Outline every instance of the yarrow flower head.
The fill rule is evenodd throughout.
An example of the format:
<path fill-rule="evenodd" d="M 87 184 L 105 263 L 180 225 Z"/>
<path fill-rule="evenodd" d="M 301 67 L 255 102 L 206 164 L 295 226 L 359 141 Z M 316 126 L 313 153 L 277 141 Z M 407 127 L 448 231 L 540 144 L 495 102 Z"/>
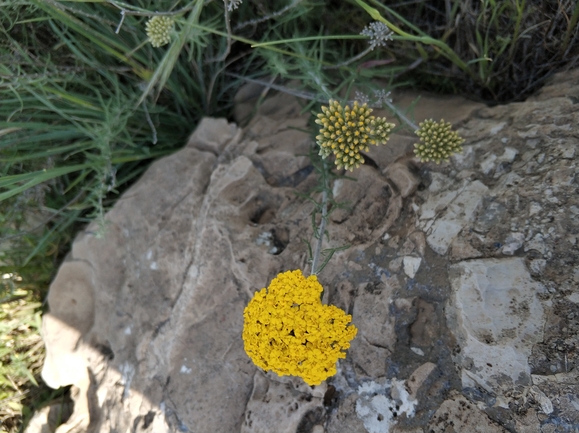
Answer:
<path fill-rule="evenodd" d="M 281 376 L 290 375 L 302 377 L 308 385 L 317 385 L 327 378 L 336 374 L 336 363 L 339 358 L 346 358 L 344 350 L 350 348 L 350 342 L 358 332 L 354 325 L 348 325 L 352 317 L 335 306 L 323 305 L 319 299 L 323 289 L 314 274 L 305 279 L 300 270 L 283 272 L 272 280 L 269 286 L 257 292 L 244 310 L 243 338 L 245 351 L 256 365 L 265 370 L 271 370 Z"/>
<path fill-rule="evenodd" d="M 376 47 L 381 46 L 387 46 L 387 41 L 392 40 L 392 33 L 388 27 L 382 22 L 375 21 L 371 23 L 363 29 L 360 35 L 366 36 L 370 38 L 369 43 L 372 50 Z"/>
<path fill-rule="evenodd" d="M 172 30 L 174 25 L 174 21 L 172 18 L 165 16 L 153 16 L 146 24 L 146 32 L 150 42 L 153 47 L 160 47 L 165 45 L 170 42 L 170 33 Z"/>
<path fill-rule="evenodd" d="M 365 102 L 362 106 L 355 100 L 352 109 L 348 106 L 344 107 L 338 102 L 330 99 L 329 107 L 322 106 L 322 113 L 317 114 L 316 123 L 322 125 L 320 133 L 316 138 L 320 149 L 319 153 L 324 159 L 332 153 L 336 156 L 335 163 L 339 169 L 343 167 L 351 171 L 365 162 L 359 151 L 369 151 L 369 145 L 385 144 L 389 138 L 389 134 L 395 125 L 391 123 L 387 123 L 385 118 L 377 118 L 371 115 L 372 111 Z"/>
<path fill-rule="evenodd" d="M 415 155 L 423 162 L 427 162 L 431 160 L 439 164 L 440 162 L 447 161 L 451 155 L 462 151 L 462 144 L 465 140 L 459 136 L 457 132 L 451 130 L 451 124 L 442 119 L 439 123 L 429 119 L 419 124 L 419 128 L 415 133 L 420 139 L 420 143 L 416 143 L 414 151 Z"/>

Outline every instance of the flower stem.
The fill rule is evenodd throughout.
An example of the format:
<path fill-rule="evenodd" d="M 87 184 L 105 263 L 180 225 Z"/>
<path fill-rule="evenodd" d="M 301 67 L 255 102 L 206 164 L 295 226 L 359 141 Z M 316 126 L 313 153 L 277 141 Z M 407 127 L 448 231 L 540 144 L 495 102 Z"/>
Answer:
<path fill-rule="evenodd" d="M 328 194 L 326 189 L 324 188 L 322 195 L 322 215 L 320 225 L 318 231 L 318 237 L 315 249 L 312 260 L 311 275 L 317 275 L 316 269 L 321 251 L 323 239 L 327 218 L 327 208 Z"/>
<path fill-rule="evenodd" d="M 420 130 L 419 126 L 414 123 L 409 119 L 394 105 L 389 101 L 386 99 L 384 102 L 397 116 L 415 131 Z"/>

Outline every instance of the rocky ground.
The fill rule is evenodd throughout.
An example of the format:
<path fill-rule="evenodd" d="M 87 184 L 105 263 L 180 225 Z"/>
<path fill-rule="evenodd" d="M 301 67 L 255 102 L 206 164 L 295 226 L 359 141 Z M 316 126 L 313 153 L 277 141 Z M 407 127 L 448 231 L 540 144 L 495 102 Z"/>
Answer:
<path fill-rule="evenodd" d="M 241 337 L 243 309 L 252 295 L 283 270 L 308 268 L 303 240 L 311 238 L 311 204 L 295 192 L 307 192 L 317 183 L 309 158 L 308 116 L 292 98 L 279 94 L 267 100 L 247 127 L 241 128 L 222 119 L 204 119 L 182 151 L 155 163 L 106 216 L 109 222 L 103 239 L 92 225 L 76 238 L 70 258 L 62 265 L 49 293 L 50 313 L 44 316 L 43 329 L 48 353 L 42 376 L 51 387 L 74 385 L 75 413 L 58 431 L 305 433 L 579 432 L 578 334 L 579 330 L 579 178 L 579 70 L 558 75 L 534 97 L 524 102 L 491 108 L 454 98 L 423 97 L 417 106 L 416 120 L 432 117 L 451 121 L 465 139 L 464 152 L 443 165 L 419 164 L 412 156 L 413 136 L 395 133 L 388 146 L 370 149 L 366 164 L 352 174 L 357 180 L 339 179 L 333 187 L 336 200 L 350 205 L 331 213 L 329 246 L 352 245 L 335 256 L 320 276 L 331 302 L 351 314 L 359 332 L 336 376 L 313 388 L 296 379 L 258 371 L 244 352 Z M 252 88 L 239 95 L 238 118 L 252 109 Z M 43 411 L 27 431 L 41 431 Z M 409 97 L 401 95 L 393 102 L 404 105 Z"/>

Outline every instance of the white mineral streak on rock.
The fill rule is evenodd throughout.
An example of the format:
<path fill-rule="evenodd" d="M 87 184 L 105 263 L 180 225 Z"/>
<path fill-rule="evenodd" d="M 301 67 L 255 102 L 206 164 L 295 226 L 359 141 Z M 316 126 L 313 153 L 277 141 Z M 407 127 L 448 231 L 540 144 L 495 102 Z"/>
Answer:
<path fill-rule="evenodd" d="M 447 314 L 449 325 L 454 331 L 461 348 L 460 352 L 456 357 L 456 361 L 463 369 L 462 379 L 464 387 L 479 386 L 499 394 L 506 389 L 511 389 L 514 384 L 528 385 L 530 381 L 530 368 L 527 362 L 533 345 L 543 340 L 543 308 L 536 295 L 545 289 L 541 284 L 531 279 L 522 258 L 509 258 L 500 260 L 492 259 L 465 261 L 451 266 L 449 276 L 453 292 Z"/>
<path fill-rule="evenodd" d="M 424 356 L 425 355 L 423 350 L 419 348 L 415 347 L 411 347 L 410 349 L 415 353 L 420 356 Z"/>
<path fill-rule="evenodd" d="M 505 241 L 504 245 L 502 249 L 503 254 L 508 255 L 512 255 L 523 245 L 524 241 L 524 233 L 514 232 L 508 235 Z"/>
<path fill-rule="evenodd" d="M 548 252 L 548 248 L 545 242 L 544 237 L 541 233 L 537 233 L 531 240 L 525 243 L 524 251 L 526 252 L 532 250 L 536 250 L 545 256 Z"/>
<path fill-rule="evenodd" d="M 545 269 L 547 262 L 545 259 L 534 259 L 536 260 L 531 260 L 529 264 L 529 268 L 530 270 L 532 275 L 541 275 Z"/>
<path fill-rule="evenodd" d="M 257 245 L 261 245 L 270 246 L 273 239 L 272 236 L 271 232 L 261 232 L 257 237 L 255 241 L 256 246 Z"/>
<path fill-rule="evenodd" d="M 120 367 L 120 372 L 122 376 L 122 382 L 124 386 L 123 396 L 125 399 L 129 397 L 130 393 L 130 389 L 133 378 L 135 374 L 135 367 L 125 361 Z"/>
<path fill-rule="evenodd" d="M 373 381 L 362 384 L 358 389 L 359 398 L 356 402 L 356 414 L 362 421 L 368 433 L 388 433 L 391 427 L 396 424 L 396 418 L 403 414 L 409 418 L 414 416 L 417 400 L 412 397 L 406 389 L 405 381 L 394 379 L 382 385 Z"/>
<path fill-rule="evenodd" d="M 566 144 L 562 144 L 558 146 L 557 147 L 557 151 L 560 151 L 563 158 L 568 159 L 574 159 L 577 147 L 576 143 L 575 145 L 574 145 L 570 143 Z"/>
<path fill-rule="evenodd" d="M 455 167 L 459 170 L 471 169 L 474 165 L 475 159 L 475 150 L 472 145 L 468 145 L 463 147 L 463 151 L 455 154 L 450 157 Z"/>
<path fill-rule="evenodd" d="M 190 374 L 192 371 L 192 369 L 187 367 L 186 365 L 182 365 L 180 371 L 180 373 L 186 374 Z"/>
<path fill-rule="evenodd" d="M 551 414 L 553 411 L 553 405 L 550 399 L 546 396 L 544 392 L 540 390 L 536 385 L 530 387 L 529 391 L 533 395 L 534 399 L 538 402 L 541 407 L 541 410 L 546 414 Z"/>
<path fill-rule="evenodd" d="M 500 122 L 495 126 L 490 129 L 490 135 L 495 135 L 499 132 L 506 126 L 506 122 Z"/>
<path fill-rule="evenodd" d="M 506 147 L 503 153 L 498 159 L 499 162 L 505 162 L 512 163 L 519 152 L 517 149 L 510 147 Z"/>
<path fill-rule="evenodd" d="M 497 159 L 497 157 L 495 154 L 491 154 L 483 160 L 480 164 L 481 169 L 485 175 L 487 175 L 494 169 L 496 165 L 495 163 Z"/>
<path fill-rule="evenodd" d="M 421 262 L 422 259 L 417 257 L 408 256 L 404 256 L 403 259 L 403 265 L 405 274 L 410 278 L 414 278 L 420 266 Z"/>
<path fill-rule="evenodd" d="M 542 208 L 540 204 L 536 202 L 532 202 L 529 209 L 529 216 L 533 216 L 540 213 L 542 210 Z"/>
<path fill-rule="evenodd" d="M 428 245 L 439 255 L 445 255 L 451 243 L 465 225 L 471 222 L 476 209 L 488 189 L 485 185 L 478 181 L 470 182 L 464 181 L 459 189 L 449 190 L 443 187 L 453 181 L 443 175 L 433 173 L 433 181 L 429 189 L 430 193 L 425 203 L 421 206 L 418 226 L 426 232 Z"/>

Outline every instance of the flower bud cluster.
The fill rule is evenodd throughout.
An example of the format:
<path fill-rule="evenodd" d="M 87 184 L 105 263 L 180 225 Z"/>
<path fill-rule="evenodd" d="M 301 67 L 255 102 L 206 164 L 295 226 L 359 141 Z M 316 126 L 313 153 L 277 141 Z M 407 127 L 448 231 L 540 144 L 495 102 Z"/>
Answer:
<path fill-rule="evenodd" d="M 149 39 L 149 41 L 153 47 L 160 47 L 165 45 L 170 42 L 170 33 L 173 29 L 174 21 L 172 18 L 165 16 L 153 16 L 146 24 L 146 33 Z"/>
<path fill-rule="evenodd" d="M 448 160 L 451 155 L 462 151 L 462 144 L 465 140 L 459 136 L 456 131 L 451 130 L 451 124 L 442 119 L 439 123 L 429 119 L 419 124 L 419 128 L 415 133 L 420 139 L 420 143 L 416 143 L 414 151 L 415 155 L 423 162 L 433 161 L 438 164 Z"/>
<path fill-rule="evenodd" d="M 337 101 L 331 100 L 328 107 L 322 105 L 322 113 L 317 114 L 316 124 L 323 125 L 316 139 L 320 149 L 319 153 L 324 159 L 332 153 L 336 156 L 335 163 L 339 168 L 344 168 L 352 171 L 365 162 L 359 151 L 369 151 L 369 145 L 385 144 L 394 125 L 387 122 L 385 118 L 377 118 L 371 115 L 373 110 L 365 103 L 361 106 L 356 100 L 351 108 L 348 106 L 344 107 Z"/>

